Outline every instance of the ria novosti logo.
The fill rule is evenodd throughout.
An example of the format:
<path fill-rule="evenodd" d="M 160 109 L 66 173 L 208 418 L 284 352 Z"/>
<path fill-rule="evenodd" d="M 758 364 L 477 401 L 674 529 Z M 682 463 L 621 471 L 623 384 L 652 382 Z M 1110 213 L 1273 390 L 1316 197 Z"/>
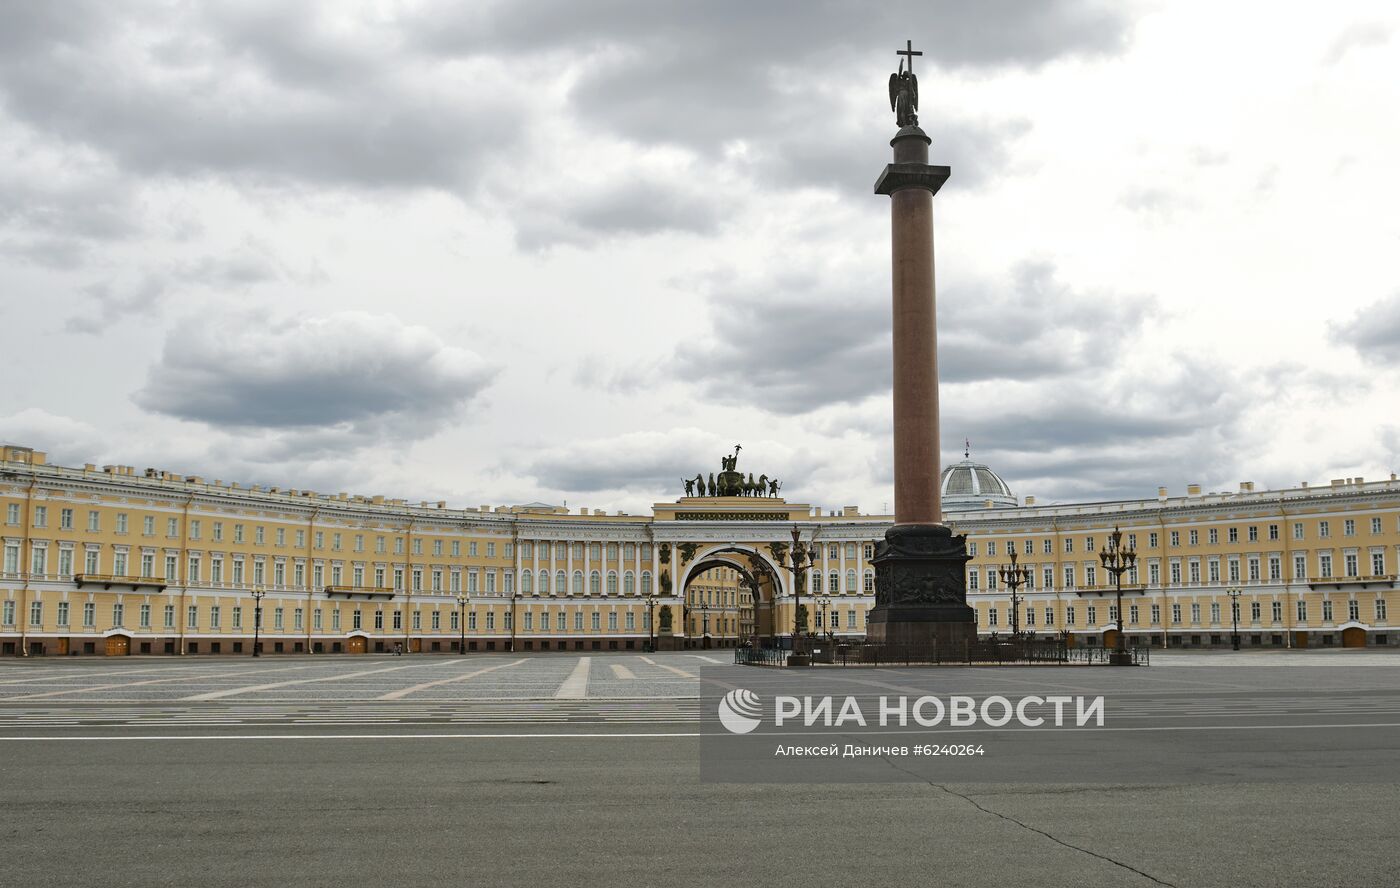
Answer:
<path fill-rule="evenodd" d="M 762 709 L 758 695 L 746 689 L 738 688 L 727 693 L 718 703 L 718 718 L 725 729 L 734 734 L 747 734 L 756 729 L 761 721 Z"/>
<path fill-rule="evenodd" d="M 1013 722 L 1022 727 L 1068 727 L 1072 719 L 1074 727 L 1103 727 L 1105 722 L 1105 701 L 1103 696 L 1029 695 L 1013 700 L 1001 695 L 993 695 L 980 699 L 964 695 L 955 695 L 945 698 L 929 695 L 914 698 L 879 696 L 872 713 L 854 696 L 817 695 L 791 696 L 779 695 L 774 698 L 773 722 L 777 728 L 798 721 L 802 727 L 877 726 L 881 727 L 934 726 L 964 727 L 981 725 L 998 729 Z M 718 718 L 725 729 L 733 734 L 749 734 L 761 725 L 764 713 L 759 694 L 737 687 L 723 696 L 717 706 Z"/>

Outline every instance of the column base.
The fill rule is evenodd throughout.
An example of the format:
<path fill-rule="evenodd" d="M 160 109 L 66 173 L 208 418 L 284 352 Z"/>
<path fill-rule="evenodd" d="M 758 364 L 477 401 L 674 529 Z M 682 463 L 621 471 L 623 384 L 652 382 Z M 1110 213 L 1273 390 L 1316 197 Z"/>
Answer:
<path fill-rule="evenodd" d="M 965 646 L 976 641 L 976 613 L 966 602 L 965 567 L 968 560 L 965 536 L 955 535 L 945 525 L 896 525 L 888 530 L 872 561 L 876 570 L 876 604 L 869 614 L 866 640 L 877 643 L 916 647 L 935 646 L 949 652 L 965 650 Z"/>

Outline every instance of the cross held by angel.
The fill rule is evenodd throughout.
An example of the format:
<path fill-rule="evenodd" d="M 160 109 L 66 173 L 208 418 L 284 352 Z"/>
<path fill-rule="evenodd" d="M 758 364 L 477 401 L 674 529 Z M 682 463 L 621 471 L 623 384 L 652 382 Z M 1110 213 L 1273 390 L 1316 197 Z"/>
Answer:
<path fill-rule="evenodd" d="M 895 112 L 897 126 L 918 126 L 917 110 L 918 106 L 918 83 L 912 69 L 913 57 L 924 53 L 912 50 L 912 41 L 906 40 L 906 50 L 897 51 L 897 55 L 906 56 L 908 63 L 906 68 L 905 59 L 900 60 L 898 72 L 890 75 L 889 86 L 889 95 L 891 110 Z"/>

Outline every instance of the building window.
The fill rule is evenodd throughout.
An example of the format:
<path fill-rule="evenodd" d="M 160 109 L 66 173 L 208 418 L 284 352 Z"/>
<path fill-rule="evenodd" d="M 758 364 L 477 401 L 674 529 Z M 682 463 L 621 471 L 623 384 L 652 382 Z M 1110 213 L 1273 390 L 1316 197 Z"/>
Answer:
<path fill-rule="evenodd" d="M 1271 616 L 1273 622 L 1277 623 L 1282 621 L 1282 602 L 1276 600 L 1271 603 Z"/>
<path fill-rule="evenodd" d="M 1359 621 L 1360 617 L 1359 612 L 1359 602 L 1354 599 L 1348 600 L 1348 618 L 1352 621 Z"/>
<path fill-rule="evenodd" d="M 1352 519 L 1344 519 L 1344 536 L 1355 536 L 1355 521 Z"/>
<path fill-rule="evenodd" d="M 1387 618 L 1387 613 L 1386 602 L 1383 598 L 1377 597 L 1374 605 L 1375 613 L 1375 617 L 1378 622 L 1384 622 Z"/>
<path fill-rule="evenodd" d="M 1333 609 L 1331 600 L 1325 600 L 1322 602 L 1323 616 L 1323 622 L 1331 622 L 1333 619 Z"/>

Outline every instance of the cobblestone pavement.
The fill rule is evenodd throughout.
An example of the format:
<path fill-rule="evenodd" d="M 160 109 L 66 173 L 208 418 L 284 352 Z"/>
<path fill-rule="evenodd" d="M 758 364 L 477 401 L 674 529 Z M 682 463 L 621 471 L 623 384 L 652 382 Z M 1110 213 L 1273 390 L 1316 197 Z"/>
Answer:
<path fill-rule="evenodd" d="M 197 661 L 145 658 L 80 661 L 0 661 L 0 704 L 25 703 L 210 703 L 220 701 L 245 703 L 529 701 L 534 700 L 672 700 L 696 696 L 698 668 L 730 662 L 723 652 L 717 655 L 672 653 L 647 656 L 634 654 L 417 656 L 202 658 Z"/>
<path fill-rule="evenodd" d="M 857 878 L 883 885 L 1378 885 L 1394 883 L 1394 817 L 1400 782 L 1373 779 L 1375 762 L 1400 760 L 1400 656 L 1384 652 L 1154 652 L 1151 667 L 974 667 L 782 670 L 736 666 L 721 652 L 655 654 L 154 658 L 0 661 L 0 823 L 6 851 L 3 884 L 46 886 L 98 880 L 110 885 L 434 884 L 709 885 L 738 881 L 805 886 Z M 1097 773 L 1084 782 L 952 782 L 941 759 L 902 783 L 719 783 L 700 780 L 704 702 L 716 687 L 744 687 L 764 695 L 839 684 L 844 694 L 883 694 L 932 681 L 946 694 L 1108 693 L 1130 757 L 1164 763 L 1188 754 L 1209 773 L 1197 781 L 1133 781 L 1124 760 L 1083 755 Z M 1321 780 L 1288 783 L 1274 764 L 1289 755 L 1323 765 Z M 1048 774 L 1054 747 L 1036 747 L 1028 760 Z"/>

